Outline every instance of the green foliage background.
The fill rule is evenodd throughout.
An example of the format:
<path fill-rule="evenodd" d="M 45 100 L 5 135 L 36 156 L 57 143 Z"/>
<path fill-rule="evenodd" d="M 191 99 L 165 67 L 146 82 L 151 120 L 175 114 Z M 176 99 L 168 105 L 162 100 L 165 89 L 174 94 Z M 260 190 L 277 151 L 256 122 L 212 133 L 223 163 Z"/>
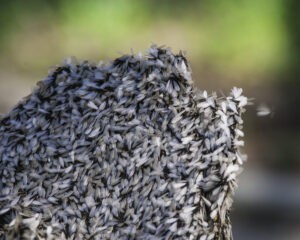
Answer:
<path fill-rule="evenodd" d="M 67 56 L 74 55 L 80 59 L 91 59 L 95 61 L 112 58 L 123 52 L 134 51 L 144 51 L 152 42 L 161 45 L 167 45 L 176 50 L 182 49 L 187 51 L 188 56 L 198 71 L 204 71 L 207 66 L 215 72 L 226 78 L 239 77 L 240 81 L 251 80 L 247 77 L 250 73 L 254 82 L 262 77 L 267 77 L 285 69 L 289 59 L 289 38 L 286 25 L 286 2 L 282 0 L 264 1 L 255 0 L 251 1 L 239 1 L 233 0 L 223 1 L 213 0 L 195 1 L 170 1 L 116 0 L 112 1 L 106 0 L 41 1 L 35 0 L 24 1 L 16 0 L 14 1 L 3 1 L 1 9 L 1 55 L 2 65 L 10 64 L 17 71 L 33 72 L 41 74 L 50 66 L 58 63 Z"/>

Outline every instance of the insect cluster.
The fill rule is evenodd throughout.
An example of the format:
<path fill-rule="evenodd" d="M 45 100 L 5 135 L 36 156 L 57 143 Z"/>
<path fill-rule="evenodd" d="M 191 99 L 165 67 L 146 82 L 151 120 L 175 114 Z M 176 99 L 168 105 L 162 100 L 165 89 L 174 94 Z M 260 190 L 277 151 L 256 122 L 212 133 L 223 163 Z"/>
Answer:
<path fill-rule="evenodd" d="M 77 63 L 70 61 L 52 71 L 45 80 L 40 82 L 34 91 L 19 103 L 0 120 L 0 239 L 199 239 L 203 240 L 232 238 L 229 214 L 233 193 L 236 188 L 236 178 L 241 169 L 243 158 L 238 149 L 243 143 L 242 120 L 241 116 L 248 99 L 242 95 L 242 89 L 233 88 L 228 97 L 221 97 L 196 89 L 193 85 L 190 69 L 186 59 L 182 54 L 174 55 L 169 49 L 152 46 L 146 56 L 125 55 L 105 65 L 95 65 L 87 62 Z"/>

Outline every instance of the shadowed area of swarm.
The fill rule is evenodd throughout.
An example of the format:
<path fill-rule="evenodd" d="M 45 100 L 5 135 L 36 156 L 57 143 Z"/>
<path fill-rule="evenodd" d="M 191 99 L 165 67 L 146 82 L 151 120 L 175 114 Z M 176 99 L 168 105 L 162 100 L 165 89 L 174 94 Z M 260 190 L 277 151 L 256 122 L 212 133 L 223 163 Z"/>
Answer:
<path fill-rule="evenodd" d="M 232 203 L 232 195 L 236 185 L 236 176 L 240 171 L 243 159 L 238 149 L 244 142 L 238 139 L 243 136 L 241 115 L 248 100 L 242 94 L 242 89 L 233 88 L 229 96 L 219 98 L 214 94 L 208 95 L 206 91 L 200 91 L 193 86 L 190 70 L 186 59 L 182 54 L 174 55 L 169 49 L 152 46 L 146 56 L 138 55 L 123 56 L 106 65 L 94 65 L 87 62 L 78 63 L 70 61 L 52 71 L 44 81 L 39 82 L 37 88 L 1 119 L 0 134 L 0 239 L 183 239 L 232 239 L 229 211 Z"/>

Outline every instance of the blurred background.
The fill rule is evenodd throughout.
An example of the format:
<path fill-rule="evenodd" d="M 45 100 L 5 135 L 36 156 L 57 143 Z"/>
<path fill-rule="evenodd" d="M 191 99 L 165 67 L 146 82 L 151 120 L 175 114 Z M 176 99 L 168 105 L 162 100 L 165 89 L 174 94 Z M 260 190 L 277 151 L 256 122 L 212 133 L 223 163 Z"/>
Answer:
<path fill-rule="evenodd" d="M 201 89 L 226 93 L 234 86 L 242 87 L 246 96 L 256 99 L 244 116 L 246 133 L 244 151 L 248 156 L 244 171 L 240 177 L 240 185 L 235 197 L 233 212 L 233 229 L 235 239 L 248 240 L 256 239 L 289 240 L 300 239 L 300 83 L 300 0 L 254 0 L 250 1 L 240 0 L 192 0 L 188 1 L 174 0 L 116 0 L 112 1 L 78 0 L 23 0 L 6 1 L 0 0 L 0 113 L 4 114 L 23 97 L 29 94 L 37 82 L 46 76 L 49 68 L 61 64 L 64 59 L 70 56 L 76 56 L 78 60 L 108 61 L 128 52 L 144 52 L 152 43 L 169 46 L 175 51 L 185 50 L 193 71 L 194 82 Z M 257 107 L 261 104 L 266 104 L 272 112 L 268 116 L 262 117 L 257 116 Z"/>

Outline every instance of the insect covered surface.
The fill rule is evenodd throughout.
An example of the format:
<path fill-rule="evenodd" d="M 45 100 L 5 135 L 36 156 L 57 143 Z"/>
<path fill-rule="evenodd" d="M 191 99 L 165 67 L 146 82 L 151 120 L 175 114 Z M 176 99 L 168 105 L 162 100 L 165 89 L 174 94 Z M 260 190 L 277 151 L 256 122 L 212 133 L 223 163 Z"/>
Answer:
<path fill-rule="evenodd" d="M 125 55 L 105 65 L 96 66 L 87 62 L 77 63 L 69 61 L 64 65 L 56 68 L 44 81 L 39 82 L 36 89 L 1 119 L 0 134 L 1 177 L 0 186 L 0 215 L 3 220 L 0 225 L 0 236 L 5 238 L 78 239 L 228 239 L 232 238 L 229 212 L 232 202 L 232 195 L 236 186 L 236 176 L 240 172 L 243 158 L 238 149 L 243 144 L 242 120 L 241 116 L 247 103 L 247 99 L 239 88 L 233 88 L 229 96 L 220 98 L 215 94 L 208 94 L 195 88 L 191 76 L 191 72 L 186 59 L 182 54 L 174 55 L 169 49 L 152 46 L 145 57 L 141 56 Z"/>

